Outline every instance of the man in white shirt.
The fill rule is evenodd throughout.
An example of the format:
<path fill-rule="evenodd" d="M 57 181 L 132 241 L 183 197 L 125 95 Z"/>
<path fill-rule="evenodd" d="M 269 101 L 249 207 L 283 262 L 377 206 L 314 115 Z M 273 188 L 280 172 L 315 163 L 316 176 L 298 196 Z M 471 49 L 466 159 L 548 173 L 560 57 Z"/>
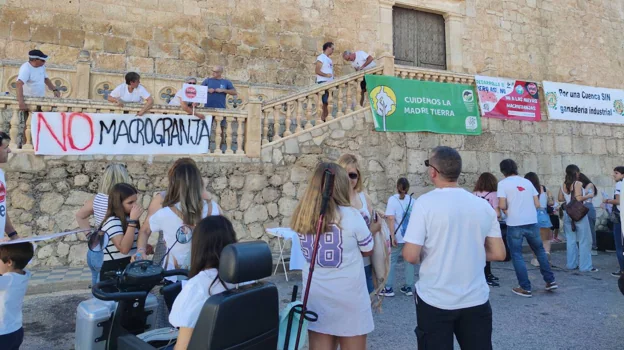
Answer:
<path fill-rule="evenodd" d="M 518 175 L 517 164 L 511 159 L 505 159 L 500 164 L 500 170 L 505 177 L 498 185 L 497 195 L 499 199 L 499 208 L 507 213 L 506 223 L 507 227 L 507 241 L 517 278 L 520 286 L 512 289 L 513 294 L 525 297 L 532 297 L 531 285 L 522 253 L 522 247 L 523 239 L 526 238 L 540 265 L 540 271 L 546 284 L 546 290 L 550 291 L 558 288 L 557 284 L 544 248 L 541 239 L 539 226 L 537 224 L 537 210 L 540 206 L 537 189 L 530 181 Z"/>
<path fill-rule="evenodd" d="M 487 202 L 458 186 L 457 181 L 461 173 L 462 163 L 459 153 L 450 147 L 441 146 L 434 149 L 429 159 L 424 162 L 435 189 L 419 197 L 415 202 L 404 238 L 403 258 L 408 262 L 421 265 L 415 294 L 417 319 L 416 333 L 419 349 L 453 349 L 453 333 L 462 350 L 470 349 L 481 350 L 492 349 L 492 312 L 489 300 L 489 290 L 483 271 L 486 261 L 502 261 L 506 256 L 496 212 Z"/>
<path fill-rule="evenodd" d="M 8 193 L 7 183 L 6 183 L 4 171 L 0 168 L 0 227 L 2 230 L 2 235 L 0 235 L 0 241 L 13 240 L 19 238 L 17 233 L 9 217 L 6 205 L 7 201 Z M 7 133 L 0 131 L 0 164 L 4 164 L 8 162 L 8 155 L 11 151 L 9 147 L 10 137 Z M 7 237 L 3 237 L 6 232 Z"/>
<path fill-rule="evenodd" d="M 20 110 L 27 111 L 28 109 L 24 101 L 24 96 L 39 97 L 45 97 L 45 85 L 54 92 L 55 97 L 60 97 L 60 91 L 56 88 L 48 77 L 45 65 L 48 56 L 39 50 L 31 50 L 29 53 L 29 61 L 21 65 L 17 78 L 16 84 L 17 98 Z"/>
<path fill-rule="evenodd" d="M 369 69 L 376 67 L 376 64 L 373 57 L 367 53 L 363 51 L 349 52 L 351 51 L 343 51 L 343 59 L 347 61 L 351 62 L 352 67 L 357 71 Z M 363 105 L 364 96 L 367 91 L 365 77 L 360 84 L 361 88 L 361 94 L 360 105 Z"/>
<path fill-rule="evenodd" d="M 150 94 L 140 83 L 140 75 L 135 72 L 130 72 L 125 75 L 125 82 L 127 83 L 118 85 L 108 96 L 108 101 L 116 104 L 121 107 L 123 107 L 124 103 L 139 103 L 145 101 L 144 107 L 137 113 L 138 117 L 144 115 L 153 105 L 154 101 Z"/>
<path fill-rule="evenodd" d="M 329 57 L 334 51 L 334 44 L 331 42 L 326 42 L 323 46 L 323 53 L 317 57 L 315 65 L 315 69 L 317 85 L 318 84 L 334 81 L 333 61 Z M 328 103 L 329 91 L 326 91 L 322 98 L 323 107 L 323 111 L 321 119 L 325 121 L 328 114 Z"/>
<path fill-rule="evenodd" d="M 169 105 L 172 106 L 180 106 L 183 111 L 190 115 L 194 113 L 194 115 L 201 119 L 205 119 L 205 115 L 198 112 L 194 112 L 192 107 L 198 107 L 200 103 L 195 103 L 187 102 L 183 101 L 184 89 L 182 88 L 177 91 L 174 97 L 170 100 Z M 187 77 L 185 80 L 185 84 L 197 85 L 197 79 L 194 77 Z"/>

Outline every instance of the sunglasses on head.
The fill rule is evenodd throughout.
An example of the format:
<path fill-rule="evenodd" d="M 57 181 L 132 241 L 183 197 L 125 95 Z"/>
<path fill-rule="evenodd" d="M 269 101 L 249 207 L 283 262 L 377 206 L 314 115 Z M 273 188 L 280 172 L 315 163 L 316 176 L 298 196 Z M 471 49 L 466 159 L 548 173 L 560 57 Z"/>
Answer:
<path fill-rule="evenodd" d="M 424 163 L 426 167 L 430 167 L 434 169 L 436 172 L 440 173 L 440 172 L 435 166 L 431 165 L 428 159 L 427 158 Z"/>
<path fill-rule="evenodd" d="M 356 178 L 357 180 L 359 176 L 358 173 L 348 173 L 349 178 L 355 180 Z"/>

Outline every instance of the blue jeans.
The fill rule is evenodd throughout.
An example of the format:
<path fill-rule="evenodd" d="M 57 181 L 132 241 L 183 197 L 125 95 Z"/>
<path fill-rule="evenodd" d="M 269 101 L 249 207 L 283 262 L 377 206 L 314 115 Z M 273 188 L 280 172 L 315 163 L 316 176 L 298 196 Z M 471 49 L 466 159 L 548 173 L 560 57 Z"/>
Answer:
<path fill-rule="evenodd" d="M 104 254 L 102 251 L 93 251 L 89 249 L 87 253 L 87 263 L 91 271 L 92 275 L 92 282 L 91 286 L 92 286 L 99 282 L 99 277 L 101 269 L 103 264 Z"/>
<path fill-rule="evenodd" d="M 586 215 L 579 221 L 575 223 L 576 231 L 572 232 L 572 220 L 566 212 L 564 212 L 564 226 L 566 237 L 567 261 L 567 269 L 573 270 L 578 267 L 581 272 L 585 272 L 589 271 L 593 268 L 592 263 L 591 248 L 592 244 L 591 233 L 588 215 Z"/>
<path fill-rule="evenodd" d="M 595 250 L 597 249 L 596 236 L 595 226 L 596 224 L 596 211 L 594 205 L 591 203 L 586 203 L 584 204 L 589 210 L 587 216 L 589 220 L 590 229 L 592 240 L 592 249 Z"/>
<path fill-rule="evenodd" d="M 373 292 L 374 288 L 373 280 L 372 275 L 372 265 L 369 265 L 364 267 L 365 271 L 365 273 L 367 288 L 369 294 Z"/>
<path fill-rule="evenodd" d="M 620 271 L 624 271 L 624 264 L 623 245 L 622 238 L 621 223 L 616 223 L 612 226 L 614 226 L 613 233 L 615 244 L 616 250 L 616 254 L 619 266 Z"/>
<path fill-rule="evenodd" d="M 385 286 L 387 288 L 393 288 L 394 283 L 395 273 L 396 266 L 398 262 L 399 256 L 401 256 L 404 245 L 404 243 L 398 243 L 398 247 L 392 247 L 391 256 L 391 262 L 390 269 L 387 282 Z M 418 267 L 421 265 L 415 265 L 404 261 L 404 269 L 405 285 L 408 287 L 414 288 L 414 278 L 416 267 L 420 268 Z"/>
<path fill-rule="evenodd" d="M 538 224 L 529 224 L 531 225 L 513 226 L 507 226 L 507 240 L 510 250 L 512 261 L 520 287 L 527 291 L 531 291 L 531 284 L 529 280 L 525 262 L 522 253 L 522 247 L 523 239 L 526 238 L 527 242 L 534 253 L 540 265 L 540 271 L 546 283 L 551 283 L 555 281 L 554 274 L 552 273 L 550 264 L 542 243 L 540 235 Z"/>

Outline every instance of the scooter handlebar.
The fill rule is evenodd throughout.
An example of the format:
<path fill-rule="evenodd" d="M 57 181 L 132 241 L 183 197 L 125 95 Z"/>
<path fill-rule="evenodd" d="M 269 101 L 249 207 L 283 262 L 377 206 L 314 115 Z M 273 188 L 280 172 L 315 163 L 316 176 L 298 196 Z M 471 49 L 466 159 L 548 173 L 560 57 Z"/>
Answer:
<path fill-rule="evenodd" d="M 179 276 L 184 276 L 188 277 L 189 271 L 185 269 L 176 269 L 172 270 L 168 270 L 164 271 L 163 275 L 164 277 Z"/>
<path fill-rule="evenodd" d="M 112 287 L 117 285 L 117 281 L 113 279 L 112 280 L 108 280 L 97 283 L 92 287 L 92 294 L 98 299 L 106 301 L 132 300 L 137 299 L 146 298 L 148 293 L 148 292 L 139 291 L 135 292 L 106 292 L 101 289 L 104 287 Z"/>

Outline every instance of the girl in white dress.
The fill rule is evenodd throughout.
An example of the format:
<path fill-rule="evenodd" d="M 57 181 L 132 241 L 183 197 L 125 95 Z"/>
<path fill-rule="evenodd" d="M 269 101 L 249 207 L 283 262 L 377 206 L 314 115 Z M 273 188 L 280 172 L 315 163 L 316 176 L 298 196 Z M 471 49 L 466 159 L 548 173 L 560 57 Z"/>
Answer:
<path fill-rule="evenodd" d="M 324 172 L 327 168 L 335 173 L 335 179 L 333 191 L 325 217 L 322 236 L 320 240 L 314 273 L 312 277 L 307 308 L 318 314 L 318 320 L 308 324 L 308 333 L 311 350 L 324 350 L 340 348 L 362 350 L 366 349 L 366 337 L 374 328 L 371 306 L 367 290 L 362 256 L 371 256 L 373 247 L 373 237 L 359 211 L 351 206 L 349 197 L 350 185 L 346 170 L 334 163 L 323 163 L 318 165 L 303 196 L 293 214 L 291 228 L 298 233 L 306 263 L 302 271 L 303 287 L 305 291 L 317 224 L 320 214 Z"/>

